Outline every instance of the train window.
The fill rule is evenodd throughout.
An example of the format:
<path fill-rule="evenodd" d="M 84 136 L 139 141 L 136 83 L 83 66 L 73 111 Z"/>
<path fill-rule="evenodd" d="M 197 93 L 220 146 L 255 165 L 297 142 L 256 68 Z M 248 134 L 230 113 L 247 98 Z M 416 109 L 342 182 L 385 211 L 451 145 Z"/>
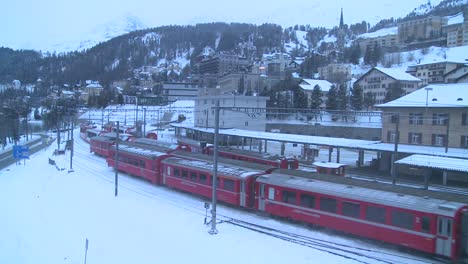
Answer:
<path fill-rule="evenodd" d="M 343 215 L 355 218 L 359 218 L 360 216 L 360 204 L 348 202 L 343 202 L 342 207 L 342 211 Z"/>
<path fill-rule="evenodd" d="M 174 174 L 174 177 L 180 177 L 180 172 L 178 168 L 174 168 L 173 170 Z"/>
<path fill-rule="evenodd" d="M 217 177 L 217 187 L 219 188 L 221 185 L 221 181 L 220 177 Z M 213 176 L 210 176 L 210 180 L 212 186 L 213 184 Z"/>
<path fill-rule="evenodd" d="M 321 197 L 320 200 L 320 210 L 324 211 L 329 212 L 335 213 L 337 209 L 337 203 L 336 199 L 329 198 L 323 197 Z"/>
<path fill-rule="evenodd" d="M 398 211 L 394 210 L 393 212 L 392 210 L 392 223 L 395 227 L 396 226 L 408 229 L 414 229 L 414 214 L 406 212 Z"/>
<path fill-rule="evenodd" d="M 234 180 L 228 179 L 224 179 L 224 189 L 230 191 L 234 191 L 235 188 L 235 184 Z"/>
<path fill-rule="evenodd" d="M 200 183 L 205 184 L 207 183 L 207 175 L 203 174 L 201 174 L 199 175 L 200 181 Z"/>
<path fill-rule="evenodd" d="M 430 232 L 430 217 L 426 216 L 423 216 L 421 219 L 421 230 L 424 232 Z"/>
<path fill-rule="evenodd" d="M 141 160 L 140 161 L 140 166 L 141 168 L 145 168 L 145 162 Z"/>
<path fill-rule="evenodd" d="M 367 206 L 366 211 L 366 219 L 370 221 L 381 223 L 385 223 L 385 208 L 376 207 L 372 206 Z"/>
<path fill-rule="evenodd" d="M 268 199 L 271 200 L 275 200 L 275 189 L 273 187 L 269 187 L 268 194 Z"/>
<path fill-rule="evenodd" d="M 188 171 L 184 170 L 182 170 L 181 173 L 183 179 L 187 179 L 188 177 Z"/>
<path fill-rule="evenodd" d="M 196 182 L 197 182 L 197 173 L 193 172 L 190 172 L 190 180 Z"/>
<path fill-rule="evenodd" d="M 282 201 L 286 203 L 295 204 L 296 204 L 296 194 L 295 192 L 287 191 L 286 190 L 282 192 Z"/>
<path fill-rule="evenodd" d="M 171 176 L 171 167 L 167 167 L 167 175 L 170 176 Z"/>
<path fill-rule="evenodd" d="M 304 207 L 313 208 L 315 208 L 315 196 L 307 194 L 301 194 L 300 197 L 300 205 Z"/>

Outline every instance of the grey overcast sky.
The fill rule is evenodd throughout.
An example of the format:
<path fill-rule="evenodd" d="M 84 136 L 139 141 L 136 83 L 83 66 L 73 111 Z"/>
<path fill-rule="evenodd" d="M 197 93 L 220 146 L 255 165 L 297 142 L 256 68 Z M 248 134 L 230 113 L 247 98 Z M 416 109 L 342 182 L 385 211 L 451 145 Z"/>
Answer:
<path fill-rule="evenodd" d="M 364 20 L 373 24 L 382 18 L 397 17 L 403 16 L 429 0 L 290 0 L 286 1 L 244 0 L 225 1 L 215 0 L 188 0 L 170 1 L 148 0 L 40 0 L 7 0 L 1 2 L 0 25 L 0 45 L 15 48 L 34 48 L 47 43 L 51 44 L 80 39 L 88 33 L 111 21 L 116 20 L 130 14 L 139 18 L 146 25 L 150 27 L 165 25 L 183 25 L 207 22 L 241 22 L 258 24 L 267 23 L 276 23 L 285 27 L 297 24 L 306 24 L 330 28 L 338 24 L 340 8 L 344 8 L 344 15 L 345 23 L 350 24 L 360 22 Z M 439 4 L 442 0 L 430 0 L 433 5 Z"/>

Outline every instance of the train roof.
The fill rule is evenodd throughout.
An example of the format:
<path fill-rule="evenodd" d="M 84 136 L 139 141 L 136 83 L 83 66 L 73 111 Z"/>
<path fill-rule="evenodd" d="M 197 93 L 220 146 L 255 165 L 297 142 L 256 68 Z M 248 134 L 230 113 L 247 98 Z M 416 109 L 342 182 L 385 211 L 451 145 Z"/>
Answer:
<path fill-rule="evenodd" d="M 145 157 L 154 158 L 158 157 L 162 155 L 167 155 L 170 150 L 170 149 L 163 147 L 159 146 L 143 145 L 137 143 L 131 142 L 120 142 L 119 145 L 119 152 L 124 152 L 134 154 Z M 116 148 L 115 144 L 112 148 L 112 150 Z"/>
<path fill-rule="evenodd" d="M 218 162 L 228 164 L 235 166 L 249 168 L 265 172 L 268 171 L 278 168 L 271 165 L 260 164 L 258 163 L 248 162 L 240 160 L 229 159 L 229 158 L 218 157 Z M 178 150 L 170 153 L 173 155 L 179 157 L 190 159 L 192 159 L 208 161 L 212 162 L 213 160 L 213 156 L 205 155 L 207 154 L 196 153 L 180 150 Z"/>
<path fill-rule="evenodd" d="M 402 186 L 396 186 L 384 183 L 364 181 L 360 180 L 331 175 L 326 175 L 303 171 L 285 170 L 277 170 L 271 174 L 261 176 L 256 180 L 259 182 L 313 192 L 350 199 L 372 203 L 386 205 L 411 210 L 415 210 L 453 217 L 458 209 L 468 205 L 468 197 L 463 195 L 432 191 Z"/>
<path fill-rule="evenodd" d="M 261 159 L 274 161 L 278 161 L 286 157 L 283 156 L 264 153 L 259 153 L 254 151 L 238 149 L 237 148 L 225 147 L 221 147 L 220 146 L 219 151 L 223 151 L 251 157 L 259 158 Z"/>
<path fill-rule="evenodd" d="M 175 149 L 179 146 L 177 144 L 169 143 L 170 142 L 165 142 L 158 140 L 146 138 L 136 138 L 133 142 L 144 145 L 159 146 L 165 147 L 168 148 Z"/>
<path fill-rule="evenodd" d="M 264 173 L 263 171 L 243 167 L 233 166 L 229 164 L 221 162 L 218 162 L 218 175 L 221 175 L 239 179 L 246 178 L 256 175 Z M 172 157 L 162 160 L 163 164 L 172 164 L 191 169 L 195 169 L 203 171 L 209 174 L 213 174 L 213 166 L 214 166 L 213 162 L 201 160 L 190 160 L 178 157 Z"/>
<path fill-rule="evenodd" d="M 90 140 L 94 141 L 107 142 L 113 142 L 116 140 L 114 139 L 109 137 L 101 136 L 93 136 L 95 137 L 91 137 Z"/>
<path fill-rule="evenodd" d="M 129 153 L 138 155 L 143 157 L 154 158 L 152 159 L 159 157 L 163 155 L 167 155 L 167 153 L 149 149 L 140 148 L 132 146 L 126 145 L 119 145 L 119 152 L 125 153 Z"/>

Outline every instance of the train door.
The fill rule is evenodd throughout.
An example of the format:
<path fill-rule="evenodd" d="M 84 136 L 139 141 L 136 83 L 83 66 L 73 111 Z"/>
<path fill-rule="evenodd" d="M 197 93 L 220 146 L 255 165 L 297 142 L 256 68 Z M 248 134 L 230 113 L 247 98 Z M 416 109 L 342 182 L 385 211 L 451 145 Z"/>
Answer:
<path fill-rule="evenodd" d="M 244 179 L 240 181 L 240 206 L 242 207 L 246 207 L 246 183 L 245 179 Z"/>
<path fill-rule="evenodd" d="M 468 258 L 468 211 L 464 211 L 462 216 L 461 223 L 461 242 L 460 244 L 461 248 L 460 250 L 461 258 Z"/>
<path fill-rule="evenodd" d="M 265 211 L 265 186 L 264 184 L 260 184 L 259 191 L 260 192 L 259 195 L 258 204 L 259 202 L 258 209 L 261 211 Z"/>
<path fill-rule="evenodd" d="M 436 249 L 436 254 L 437 254 L 449 257 L 451 256 L 452 232 L 453 223 L 452 219 L 445 217 L 438 216 L 437 228 Z"/>

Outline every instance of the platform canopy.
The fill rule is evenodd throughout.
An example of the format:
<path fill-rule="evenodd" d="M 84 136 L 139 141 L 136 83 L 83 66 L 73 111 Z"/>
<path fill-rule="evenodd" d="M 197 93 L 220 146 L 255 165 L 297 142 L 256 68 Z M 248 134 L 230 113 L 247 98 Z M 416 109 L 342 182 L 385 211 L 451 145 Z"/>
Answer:
<path fill-rule="evenodd" d="M 422 167 L 433 168 L 454 171 L 464 172 L 468 172 L 468 160 L 464 159 L 452 158 L 436 156 L 424 155 L 415 154 L 397 161 L 394 163 Z"/>

